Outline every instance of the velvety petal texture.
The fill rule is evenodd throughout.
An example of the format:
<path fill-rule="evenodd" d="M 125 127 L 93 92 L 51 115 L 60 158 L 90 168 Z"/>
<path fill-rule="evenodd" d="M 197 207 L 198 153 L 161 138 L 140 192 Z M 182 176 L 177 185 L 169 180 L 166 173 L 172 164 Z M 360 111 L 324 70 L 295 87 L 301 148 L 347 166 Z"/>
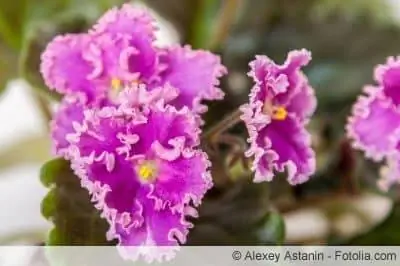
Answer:
<path fill-rule="evenodd" d="M 219 56 L 203 50 L 193 50 L 188 46 L 176 46 L 161 49 L 154 44 L 156 31 L 155 22 L 146 9 L 136 8 L 129 4 L 125 4 L 120 8 L 115 8 L 107 12 L 87 34 L 72 34 L 56 37 L 48 46 L 42 56 L 41 71 L 46 84 L 51 88 L 64 95 L 77 95 L 85 100 L 85 104 L 94 105 L 114 100 L 115 95 L 125 87 L 135 83 L 144 84 L 151 89 L 166 85 L 177 88 L 178 95 L 172 103 L 176 108 L 186 107 L 199 114 L 203 113 L 208 109 L 200 103 L 204 100 L 221 100 L 225 94 L 218 88 L 220 77 L 227 73 L 226 69 L 221 63 Z"/>
<path fill-rule="evenodd" d="M 196 211 L 190 206 L 199 206 L 204 195 L 213 186 L 209 170 L 210 164 L 206 154 L 198 148 L 200 131 L 195 115 L 186 107 L 179 109 L 166 104 L 161 94 L 171 99 L 176 95 L 167 87 L 162 87 L 149 91 L 142 85 L 124 88 L 116 99 L 116 104 L 95 108 L 83 108 L 80 101 L 64 101 L 53 122 L 52 133 L 59 154 L 71 160 L 72 167 L 81 181 L 82 186 L 88 190 L 96 207 L 102 211 L 102 216 L 111 224 L 107 235 L 108 239 L 118 239 L 121 252 L 128 258 L 134 258 L 141 255 L 147 260 L 167 258 L 174 249 L 164 249 L 168 254 L 162 252 L 148 253 L 148 247 L 176 246 L 180 243 L 184 243 L 189 229 L 192 225 L 186 221 L 187 216 L 197 216 Z M 132 254 L 123 246 L 136 246 Z"/>
<path fill-rule="evenodd" d="M 59 105 L 53 119 L 50 124 L 50 128 L 52 140 L 52 149 L 54 154 L 60 156 L 69 156 L 67 151 L 70 144 L 69 140 L 74 137 L 75 132 L 82 130 L 80 126 L 82 123 L 84 118 L 83 114 L 84 106 L 81 101 L 74 98 L 65 97 Z"/>
<path fill-rule="evenodd" d="M 221 62 L 219 57 L 207 51 L 199 50 L 193 50 L 188 46 L 181 47 L 177 46 L 171 48 L 167 48 L 160 53 L 160 61 L 165 67 L 160 74 L 161 84 L 168 84 L 179 89 L 180 93 L 178 97 L 173 104 L 178 107 L 187 106 L 193 110 L 199 112 L 204 112 L 207 108 L 201 104 L 201 100 L 214 100 L 223 99 L 224 93 L 218 87 L 220 77 L 227 73 L 226 68 L 222 66 Z"/>
<path fill-rule="evenodd" d="M 315 154 L 311 147 L 311 137 L 305 128 L 316 107 L 316 101 L 314 93 L 305 75 L 301 72 L 300 68 L 308 63 L 312 57 L 307 50 L 299 50 L 290 52 L 286 61 L 283 65 L 276 65 L 272 60 L 265 56 L 256 56 L 255 60 L 250 63 L 251 70 L 248 75 L 254 79 L 255 84 L 250 93 L 250 102 L 240 107 L 243 113 L 241 117 L 246 124 L 249 134 L 250 149 L 245 153 L 249 157 L 254 157 L 253 168 L 256 182 L 269 181 L 273 178 L 275 171 L 283 172 L 287 169 L 289 183 L 294 185 L 306 182 L 315 171 Z"/>
<path fill-rule="evenodd" d="M 368 86 L 364 90 L 364 95 L 359 96 L 358 101 L 353 105 L 352 115 L 349 117 L 347 127 L 346 127 L 348 135 L 353 141 L 353 147 L 354 147 L 365 152 L 365 156 L 379 162 L 387 155 L 391 153 L 395 149 L 400 137 L 400 113 L 396 111 L 396 109 L 391 102 L 382 92 L 382 88 L 378 87 Z"/>
<path fill-rule="evenodd" d="M 294 94 L 297 94 L 302 88 L 303 83 L 307 83 L 307 80 L 300 70 L 303 66 L 307 65 L 311 59 L 311 53 L 304 49 L 302 50 L 296 50 L 289 52 L 287 59 L 283 65 L 278 65 L 272 60 L 266 56 L 262 55 L 257 55 L 255 60 L 249 63 L 251 70 L 248 74 L 254 80 L 255 84 L 250 94 L 250 102 L 260 101 L 264 102 L 267 98 L 274 101 L 277 104 L 288 104 Z"/>
<path fill-rule="evenodd" d="M 395 107 L 398 108 L 400 107 L 400 57 L 388 57 L 386 64 L 378 65 L 375 70 L 375 79 L 379 84 L 379 85 L 383 87 L 383 92 L 388 99 L 391 100 Z"/>
<path fill-rule="evenodd" d="M 82 34 L 69 34 L 56 37 L 47 47 L 41 57 L 41 70 L 44 80 L 49 88 L 53 89 L 62 94 L 79 94 L 91 98 L 97 94 L 95 83 L 92 77 L 102 69 L 102 64 L 97 50 L 90 46 L 91 39 L 88 35 Z"/>
<path fill-rule="evenodd" d="M 399 107 L 400 101 L 400 61 L 398 57 L 389 57 L 386 64 L 378 65 L 375 69 L 375 79 L 379 85 L 375 86 L 366 86 L 354 105 L 346 127 L 348 137 L 352 140 L 353 147 L 364 152 L 364 156 L 377 162 L 386 162 L 386 165 L 381 168 L 381 178 L 378 182 L 378 186 L 384 190 L 388 190 L 391 185 L 399 183 L 400 149 L 400 111 Z"/>

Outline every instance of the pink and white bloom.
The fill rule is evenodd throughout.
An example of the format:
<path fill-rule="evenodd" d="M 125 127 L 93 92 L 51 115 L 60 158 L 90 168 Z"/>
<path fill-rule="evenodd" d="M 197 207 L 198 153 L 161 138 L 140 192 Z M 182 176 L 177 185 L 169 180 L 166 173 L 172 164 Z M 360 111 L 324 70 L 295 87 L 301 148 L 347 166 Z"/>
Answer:
<path fill-rule="evenodd" d="M 171 104 L 179 108 L 185 106 L 197 113 L 204 113 L 208 108 L 202 104 L 202 100 L 221 100 L 225 95 L 219 87 L 219 78 L 227 72 L 225 67 L 221 63 L 219 56 L 203 50 L 193 50 L 188 46 L 176 46 L 161 48 L 154 46 L 156 28 L 154 20 L 146 10 L 133 7 L 129 4 L 124 4 L 121 9 L 115 8 L 105 13 L 88 33 L 68 34 L 56 37 L 47 47 L 42 55 L 41 72 L 48 87 L 64 95 L 72 95 L 77 96 L 84 100 L 86 104 L 98 104 L 105 101 L 113 101 L 115 95 L 125 87 L 134 84 L 145 84 L 149 90 L 167 85 L 176 89 L 179 93 Z"/>
<path fill-rule="evenodd" d="M 249 95 L 251 101 L 241 107 L 243 113 L 242 118 L 248 128 L 250 148 L 246 153 L 247 157 L 254 156 L 254 160 L 252 168 L 255 172 L 255 182 L 271 181 L 275 171 L 282 172 L 287 169 L 289 183 L 293 185 L 299 184 L 308 180 L 315 170 L 315 154 L 311 147 L 311 137 L 305 128 L 316 107 L 316 99 L 313 90 L 309 84 L 307 77 L 299 70 L 311 60 L 311 54 L 307 50 L 291 51 L 284 65 L 278 65 L 266 56 L 256 56 L 255 60 L 250 63 L 251 70 L 248 75 L 253 78 L 255 83 Z"/>

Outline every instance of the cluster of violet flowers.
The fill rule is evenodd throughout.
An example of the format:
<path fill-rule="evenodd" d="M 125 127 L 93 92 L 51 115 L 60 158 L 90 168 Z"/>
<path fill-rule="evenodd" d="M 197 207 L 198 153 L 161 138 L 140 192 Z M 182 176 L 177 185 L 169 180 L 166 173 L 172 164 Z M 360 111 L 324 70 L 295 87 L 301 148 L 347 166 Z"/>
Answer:
<path fill-rule="evenodd" d="M 124 258 L 135 260 L 141 256 L 147 260 L 171 258 L 179 245 L 185 243 L 191 224 L 187 218 L 197 216 L 196 208 L 213 184 L 210 172 L 211 163 L 200 145 L 203 121 L 201 116 L 208 110 L 204 101 L 223 100 L 224 94 L 219 87 L 219 79 L 228 72 L 218 56 L 204 50 L 193 50 L 188 46 L 157 47 L 154 43 L 156 30 L 155 21 L 146 10 L 126 4 L 119 8 L 115 8 L 105 13 L 88 33 L 57 36 L 47 47 L 42 55 L 41 72 L 48 87 L 64 95 L 51 123 L 51 132 L 55 154 L 69 160 L 72 168 L 91 197 L 94 205 L 110 225 L 106 236 L 108 240 L 118 239 L 118 250 Z M 253 158 L 252 169 L 255 174 L 254 182 L 271 181 L 276 172 L 287 172 L 288 181 L 292 186 L 306 182 L 316 169 L 316 157 L 311 145 L 311 136 L 306 127 L 316 108 L 315 93 L 301 69 L 311 61 L 311 53 L 304 49 L 290 52 L 284 64 L 278 65 L 266 56 L 258 56 L 251 62 L 249 76 L 255 81 L 249 96 L 249 102 L 240 107 L 241 115 L 249 134 L 249 147 L 245 155 Z M 400 167 L 400 92 L 400 59 L 390 58 L 386 65 L 378 66 L 375 75 L 379 86 L 368 86 L 355 105 L 347 127 L 348 136 L 354 140 L 354 146 L 365 151 L 367 157 L 378 161 L 387 159 L 388 166 L 380 183 L 385 188 L 399 179 Z"/>
<path fill-rule="evenodd" d="M 199 148 L 201 116 L 207 109 L 201 101 L 223 99 L 224 93 L 218 88 L 219 78 L 227 72 L 217 55 L 204 51 L 195 51 L 188 47 L 177 46 L 160 49 L 154 45 L 156 28 L 153 18 L 145 11 L 126 4 L 122 8 L 109 10 L 87 34 L 70 34 L 56 37 L 47 47 L 42 56 L 41 72 L 48 87 L 53 88 L 64 96 L 51 124 L 51 131 L 55 153 L 71 162 L 71 167 L 80 179 L 82 186 L 88 190 L 95 205 L 109 224 L 107 239 L 117 239 L 119 251 L 123 257 L 135 260 L 141 255 L 147 260 L 172 257 L 178 243 L 184 243 L 192 224 L 187 221 L 188 216 L 197 216 L 196 208 L 212 184 L 207 154 Z M 158 246 L 171 248 L 160 250 L 150 249 Z M 130 245 L 137 248 L 129 250 Z"/>

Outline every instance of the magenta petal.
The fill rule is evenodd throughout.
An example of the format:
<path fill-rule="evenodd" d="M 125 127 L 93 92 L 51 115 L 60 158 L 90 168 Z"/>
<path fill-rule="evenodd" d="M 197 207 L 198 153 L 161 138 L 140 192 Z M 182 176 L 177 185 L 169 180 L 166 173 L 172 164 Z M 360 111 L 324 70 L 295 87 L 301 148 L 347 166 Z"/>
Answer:
<path fill-rule="evenodd" d="M 385 65 L 378 65 L 375 70 L 375 78 L 378 83 L 383 87 L 383 92 L 395 105 L 397 108 L 400 104 L 400 59 L 398 56 L 397 58 L 393 57 L 389 57 Z"/>
<path fill-rule="evenodd" d="M 179 108 L 186 106 L 197 112 L 204 112 L 205 106 L 200 105 L 202 100 L 218 100 L 224 98 L 224 93 L 218 88 L 219 84 L 219 78 L 227 72 L 226 68 L 222 65 L 219 57 L 209 52 L 201 50 L 191 50 L 190 46 L 181 47 L 177 46 L 162 51 L 160 57 L 160 62 L 165 69 L 161 72 L 160 76 L 162 84 L 169 84 L 179 90 L 180 94 L 177 99 L 172 103 Z"/>
<path fill-rule="evenodd" d="M 147 116 L 147 122 L 136 125 L 130 132 L 141 137 L 134 147 L 136 153 L 145 153 L 149 151 L 155 141 L 165 147 L 174 148 L 170 141 L 177 138 L 182 138 L 183 142 L 182 147 L 191 147 L 194 145 L 198 145 L 199 141 L 199 129 L 197 126 L 197 122 L 194 117 L 187 108 L 183 108 L 179 111 L 169 105 L 163 106 L 165 105 L 159 103 L 153 106 L 153 110 Z"/>
<path fill-rule="evenodd" d="M 105 60 L 111 63 L 105 65 L 119 65 L 120 71 L 126 73 L 113 74 L 114 78 L 120 78 L 125 81 L 132 81 L 128 74 L 137 74 L 138 78 L 143 82 L 149 82 L 155 73 L 157 64 L 157 54 L 153 44 L 155 37 L 155 33 L 156 29 L 154 20 L 147 10 L 136 8 L 129 4 L 124 4 L 121 9 L 115 8 L 109 11 L 101 17 L 91 33 L 96 39 L 100 39 L 99 44 L 102 48 Z M 104 38 L 109 38 L 109 41 L 105 41 Z M 126 43 L 121 46 L 120 42 Z"/>
<path fill-rule="evenodd" d="M 172 259 L 179 248 L 179 243 L 185 243 L 189 229 L 192 228 L 192 224 L 185 220 L 185 213 L 174 212 L 167 208 L 159 211 L 154 210 L 154 206 L 148 205 L 145 209 L 149 211 L 145 213 L 144 212 L 145 220 L 142 226 L 129 228 L 129 231 L 121 231 L 119 238 L 121 239 L 118 248 L 122 256 L 127 259 L 136 260 L 141 256 L 146 262 L 159 261 L 163 261 Z"/>
<path fill-rule="evenodd" d="M 272 181 L 275 171 L 282 172 L 287 169 L 289 183 L 293 185 L 306 182 L 315 171 L 315 154 L 311 147 L 311 137 L 304 127 L 308 122 L 316 107 L 316 99 L 313 90 L 308 83 L 306 76 L 302 73 L 300 68 L 308 63 L 311 58 L 310 52 L 303 50 L 290 52 L 286 61 L 283 65 L 277 65 L 266 56 L 256 56 L 256 60 L 250 63 L 251 70 L 248 74 L 256 81 L 249 95 L 249 103 L 244 105 L 240 109 L 243 113 L 241 119 L 245 122 L 249 135 L 250 148 L 245 155 L 254 158 L 252 170 L 256 172 L 254 182 L 267 181 Z"/>
<path fill-rule="evenodd" d="M 256 84 L 250 95 L 250 101 L 253 102 L 258 100 L 263 102 L 268 99 L 273 98 L 275 104 L 286 105 L 292 96 L 299 91 L 304 82 L 305 77 L 301 71 L 301 67 L 307 65 L 311 59 L 311 53 L 304 49 L 302 50 L 295 50 L 290 52 L 284 64 L 280 65 L 275 64 L 271 59 L 266 56 L 256 56 L 256 59 L 249 64 L 251 69 L 248 75 L 253 78 Z"/>
<path fill-rule="evenodd" d="M 65 97 L 59 106 L 57 111 L 54 116 L 51 122 L 50 129 L 53 142 L 53 148 L 54 154 L 61 156 L 68 156 L 66 151 L 70 144 L 69 142 L 70 138 L 73 138 L 76 131 L 85 130 L 80 127 L 84 118 L 83 113 L 84 106 L 77 100 L 71 98 Z"/>
<path fill-rule="evenodd" d="M 242 109 L 245 114 L 241 117 L 246 123 L 249 134 L 250 149 L 245 153 L 247 157 L 254 156 L 254 160 L 252 170 L 256 172 L 254 182 L 271 181 L 274 175 L 274 171 L 283 172 L 286 168 L 288 171 L 288 180 L 290 184 L 294 185 L 306 182 L 315 171 L 315 154 L 311 147 L 311 136 L 305 129 L 302 122 L 293 117 L 288 117 L 284 120 L 268 120 L 268 118 L 262 119 L 262 113 L 251 114 L 245 105 Z"/>
<path fill-rule="evenodd" d="M 82 187 L 86 188 L 91 196 L 91 200 L 95 203 L 95 207 L 101 211 L 101 217 L 106 219 L 110 226 L 106 236 L 110 240 L 118 237 L 122 231 L 125 231 L 132 227 L 137 227 L 142 225 L 144 221 L 143 214 L 144 207 L 142 202 L 137 199 L 146 192 L 140 188 L 139 184 L 134 178 L 128 179 L 126 177 L 129 172 L 128 166 L 117 159 L 112 171 L 108 170 L 104 162 L 105 158 L 83 157 L 76 155 L 72 161 L 71 167 L 80 178 Z"/>
<path fill-rule="evenodd" d="M 144 246 L 174 246 L 185 242 L 188 229 L 191 225 L 184 221 L 184 216 L 196 214 L 188 206 L 192 204 L 198 206 L 207 190 L 211 188 L 212 183 L 209 171 L 210 163 L 205 153 L 197 149 L 200 131 L 194 115 L 185 107 L 179 110 L 161 101 L 149 102 L 148 106 L 136 106 L 140 101 L 146 101 L 153 96 L 157 98 L 162 88 L 144 95 L 138 87 L 124 89 L 120 95 L 130 95 L 134 99 L 120 102 L 121 104 L 99 108 L 85 109 L 83 113 L 83 120 L 73 126 L 73 133 L 69 133 L 67 149 L 71 164 L 83 187 L 87 189 L 92 196 L 92 200 L 110 226 L 107 235 L 108 239 L 119 239 L 120 251 L 131 259 L 139 254 L 152 257 L 155 253 L 147 253 L 140 248 Z M 136 248 L 127 252 L 126 245 Z M 163 250 L 160 256 L 166 255 Z"/>
<path fill-rule="evenodd" d="M 102 66 L 100 61 L 97 61 L 95 56 L 96 50 L 89 47 L 90 39 L 87 35 L 81 34 L 70 35 L 60 36 L 56 37 L 53 41 L 49 43 L 46 49 L 42 55 L 41 71 L 47 86 L 61 93 L 78 93 L 82 92 L 86 95 L 91 95 L 95 89 L 94 85 L 91 79 L 92 76 L 101 71 Z"/>
<path fill-rule="evenodd" d="M 366 157 L 379 161 L 386 155 L 392 152 L 395 148 L 400 135 L 400 115 L 391 104 L 390 101 L 381 94 L 381 89 L 376 87 L 366 87 L 365 91 L 366 95 L 360 96 L 353 107 L 352 115 L 349 119 L 347 126 L 347 133 L 350 138 L 353 139 L 353 146 L 365 152 Z"/>
<path fill-rule="evenodd" d="M 102 73 L 100 74 L 100 78 L 107 81 L 106 85 L 109 87 L 113 78 L 121 80 L 123 84 L 130 84 L 133 82 L 147 83 L 151 81 L 156 72 L 158 60 L 156 51 L 151 42 L 141 38 L 141 36 L 119 35 L 115 36 L 108 34 L 104 34 L 102 35 L 93 35 L 93 37 L 96 41 L 96 44 L 99 48 L 101 52 L 101 56 L 98 57 L 103 63 L 104 67 Z"/>
<path fill-rule="evenodd" d="M 299 120 L 307 123 L 312 114 L 315 112 L 317 105 L 317 100 L 313 88 L 308 84 L 308 80 L 304 77 L 304 81 L 301 82 L 300 89 L 297 93 L 295 93 L 290 101 L 287 106 L 287 111 L 290 113 L 295 113 Z"/>
<path fill-rule="evenodd" d="M 257 140 L 259 146 L 274 153 L 276 157 L 269 163 L 272 163 L 277 171 L 283 172 L 287 166 L 288 176 L 288 182 L 293 185 L 306 182 L 315 170 L 315 155 L 311 147 L 311 137 L 302 126 L 299 122 L 292 118 L 288 118 L 282 121 L 278 121 L 274 120 L 263 129 L 259 133 Z"/>
<path fill-rule="evenodd" d="M 212 181 L 208 167 L 210 166 L 206 154 L 200 151 L 196 151 L 189 154 L 183 154 L 174 160 L 170 161 L 162 161 L 160 168 L 160 174 L 158 178 L 152 194 L 152 197 L 156 199 L 163 199 L 164 202 L 168 202 L 172 206 L 183 206 L 182 204 L 192 203 L 196 206 L 200 205 L 201 201 L 205 194 L 212 186 Z"/>
<path fill-rule="evenodd" d="M 97 23 L 94 27 L 93 34 L 110 34 L 115 36 L 122 35 L 129 35 L 133 37 L 139 37 L 151 41 L 155 41 L 155 21 L 149 13 L 144 9 L 134 7 L 130 4 L 124 4 L 120 9 L 114 8 L 108 11 L 99 19 Z"/>

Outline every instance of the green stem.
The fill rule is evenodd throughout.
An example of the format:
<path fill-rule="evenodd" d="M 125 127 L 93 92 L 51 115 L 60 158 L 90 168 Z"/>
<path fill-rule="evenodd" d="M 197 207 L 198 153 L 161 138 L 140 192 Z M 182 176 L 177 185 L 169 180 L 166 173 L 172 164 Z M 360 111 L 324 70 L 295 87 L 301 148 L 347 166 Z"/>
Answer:
<path fill-rule="evenodd" d="M 231 113 L 222 120 L 215 125 L 213 126 L 207 131 L 203 134 L 202 138 L 211 142 L 220 135 L 231 128 L 236 125 L 241 121 L 240 117 L 242 113 L 238 108 L 237 110 Z"/>

